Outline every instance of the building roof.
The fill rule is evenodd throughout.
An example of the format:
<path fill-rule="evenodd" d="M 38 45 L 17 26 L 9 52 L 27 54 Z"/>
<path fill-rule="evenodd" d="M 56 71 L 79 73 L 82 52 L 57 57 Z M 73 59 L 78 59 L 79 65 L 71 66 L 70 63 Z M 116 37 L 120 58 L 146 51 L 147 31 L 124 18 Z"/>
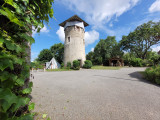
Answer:
<path fill-rule="evenodd" d="M 89 25 L 88 23 L 87 23 L 78 16 L 76 15 L 75 15 L 70 18 L 66 20 L 60 24 L 59 25 L 63 27 L 65 26 L 66 22 L 77 21 L 83 22 L 85 27 Z"/>

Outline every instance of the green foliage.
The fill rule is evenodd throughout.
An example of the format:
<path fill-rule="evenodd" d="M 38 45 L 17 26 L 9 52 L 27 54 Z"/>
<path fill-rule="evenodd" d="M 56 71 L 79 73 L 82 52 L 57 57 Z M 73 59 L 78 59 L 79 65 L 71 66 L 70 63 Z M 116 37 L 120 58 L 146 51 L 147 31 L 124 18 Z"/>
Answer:
<path fill-rule="evenodd" d="M 140 58 L 136 58 L 135 54 L 131 53 L 128 53 L 124 54 L 123 58 L 124 60 L 124 64 L 130 66 L 144 66 L 145 67 L 157 65 L 160 63 L 160 55 L 157 54 L 157 53 L 150 51 L 148 51 L 146 55 L 147 55 L 146 58 L 147 59 L 140 60 Z"/>
<path fill-rule="evenodd" d="M 67 68 L 70 69 L 71 67 L 71 62 L 67 62 Z"/>
<path fill-rule="evenodd" d="M 126 66 L 130 66 L 131 57 L 132 57 L 130 53 L 127 53 L 123 55 L 124 65 Z"/>
<path fill-rule="evenodd" d="M 38 69 L 43 69 L 45 67 L 38 61 L 33 61 L 35 62 L 31 62 L 31 68 Z"/>
<path fill-rule="evenodd" d="M 156 54 L 154 54 L 150 59 L 150 60 L 154 66 L 160 64 L 160 55 Z"/>
<path fill-rule="evenodd" d="M 36 103 L 31 103 L 28 107 L 29 111 L 34 110 L 35 104 Z"/>
<path fill-rule="evenodd" d="M 53 47 L 52 45 L 50 49 L 43 49 L 38 56 L 37 61 L 38 61 L 43 64 L 46 62 L 48 62 L 54 57 L 57 61 L 58 62 L 61 64 L 63 61 L 64 47 L 65 46 L 61 43 L 57 44 L 54 44 Z"/>
<path fill-rule="evenodd" d="M 80 62 L 78 60 L 74 60 L 73 63 L 73 69 L 75 70 L 79 70 L 80 68 Z"/>
<path fill-rule="evenodd" d="M 51 46 L 50 50 L 57 61 L 61 64 L 63 61 L 64 49 L 64 45 L 61 43 L 57 44 L 53 44 L 55 45 Z"/>
<path fill-rule="evenodd" d="M 49 62 L 53 57 L 53 55 L 50 50 L 46 49 L 43 49 L 38 56 L 37 62 L 38 60 L 39 62 L 44 64 L 45 62 Z"/>
<path fill-rule="evenodd" d="M 86 59 L 92 61 L 93 63 L 94 59 L 94 52 L 90 51 L 92 52 L 90 52 L 86 55 Z"/>
<path fill-rule="evenodd" d="M 157 84 L 160 84 L 160 65 L 158 66 L 151 67 L 146 69 L 144 74 L 146 79 Z"/>
<path fill-rule="evenodd" d="M 131 65 L 134 67 L 142 67 L 143 66 L 142 63 L 143 60 L 139 58 L 132 58 L 130 62 L 130 66 Z"/>
<path fill-rule="evenodd" d="M 94 65 L 109 65 L 109 59 L 113 57 L 119 57 L 117 56 L 121 57 L 123 54 L 123 53 L 120 49 L 120 47 L 115 38 L 115 36 L 108 36 L 104 41 L 102 38 L 96 46 L 94 50 L 94 52 L 92 52 L 88 53 L 86 57 L 88 59 L 86 60 L 91 60 Z"/>
<path fill-rule="evenodd" d="M 92 62 L 90 60 L 86 60 L 84 66 L 83 67 L 87 69 L 90 69 L 92 66 Z"/>
<path fill-rule="evenodd" d="M 64 63 L 62 62 L 61 64 L 61 68 L 64 68 Z"/>
<path fill-rule="evenodd" d="M 135 54 L 137 58 L 146 59 L 147 55 L 147 52 L 150 50 L 151 46 L 155 45 L 160 43 L 160 22 L 154 22 L 150 21 L 147 23 L 145 23 L 139 26 L 132 32 L 130 32 L 128 36 L 123 36 L 121 41 L 120 42 L 120 43 L 122 49 L 130 52 L 135 53 Z"/>
<path fill-rule="evenodd" d="M 49 22 L 50 17 L 53 17 L 53 11 L 52 6 L 53 0 L 16 0 L 0 0 L 0 23 L 1 21 L 0 28 L 0 120 L 33 120 L 33 116 L 28 111 L 28 107 L 30 99 L 28 95 L 32 90 L 32 83 L 29 83 L 30 67 L 30 62 L 28 54 L 30 50 L 29 49 L 31 44 L 34 43 L 34 39 L 31 37 L 32 31 L 32 26 L 34 26 L 37 30 L 38 33 L 42 27 L 43 28 L 43 21 Z M 34 107 L 30 105 L 30 110 Z"/>

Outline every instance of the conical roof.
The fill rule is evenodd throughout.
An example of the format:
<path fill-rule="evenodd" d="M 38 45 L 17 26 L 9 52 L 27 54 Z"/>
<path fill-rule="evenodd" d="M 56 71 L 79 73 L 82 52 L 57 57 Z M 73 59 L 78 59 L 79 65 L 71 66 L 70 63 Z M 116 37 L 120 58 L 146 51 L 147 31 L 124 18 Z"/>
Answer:
<path fill-rule="evenodd" d="M 76 15 L 75 15 L 70 18 L 66 20 L 60 24 L 59 25 L 63 27 L 64 27 L 67 22 L 76 21 L 78 21 L 83 22 L 85 27 L 89 25 L 88 23 L 87 23 L 78 16 Z"/>

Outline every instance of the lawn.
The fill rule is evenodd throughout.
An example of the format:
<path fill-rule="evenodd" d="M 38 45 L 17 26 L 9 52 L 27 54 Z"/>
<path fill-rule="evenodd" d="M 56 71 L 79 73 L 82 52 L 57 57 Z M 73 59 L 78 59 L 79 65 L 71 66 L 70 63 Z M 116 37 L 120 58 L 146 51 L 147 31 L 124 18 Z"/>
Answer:
<path fill-rule="evenodd" d="M 49 72 L 58 71 L 73 71 L 73 69 L 69 69 L 63 68 L 61 69 L 53 69 L 45 70 Z"/>
<path fill-rule="evenodd" d="M 123 67 L 117 67 L 105 66 L 94 66 L 90 69 L 103 70 L 118 70 Z"/>
<path fill-rule="evenodd" d="M 92 66 L 91 70 L 92 69 L 99 70 L 118 70 L 122 68 L 123 67 L 118 67 L 104 66 L 100 66 L 96 65 L 98 66 Z M 57 69 L 45 70 L 48 72 L 61 71 L 75 71 L 72 69 L 63 68 L 61 69 Z"/>

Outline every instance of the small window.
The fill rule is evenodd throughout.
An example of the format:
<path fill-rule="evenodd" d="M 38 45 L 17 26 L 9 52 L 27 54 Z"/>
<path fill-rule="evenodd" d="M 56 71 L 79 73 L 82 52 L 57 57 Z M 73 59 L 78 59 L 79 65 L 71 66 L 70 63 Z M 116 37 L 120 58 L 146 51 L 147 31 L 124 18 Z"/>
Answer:
<path fill-rule="evenodd" d="M 68 37 L 68 42 L 70 42 L 70 37 Z"/>

